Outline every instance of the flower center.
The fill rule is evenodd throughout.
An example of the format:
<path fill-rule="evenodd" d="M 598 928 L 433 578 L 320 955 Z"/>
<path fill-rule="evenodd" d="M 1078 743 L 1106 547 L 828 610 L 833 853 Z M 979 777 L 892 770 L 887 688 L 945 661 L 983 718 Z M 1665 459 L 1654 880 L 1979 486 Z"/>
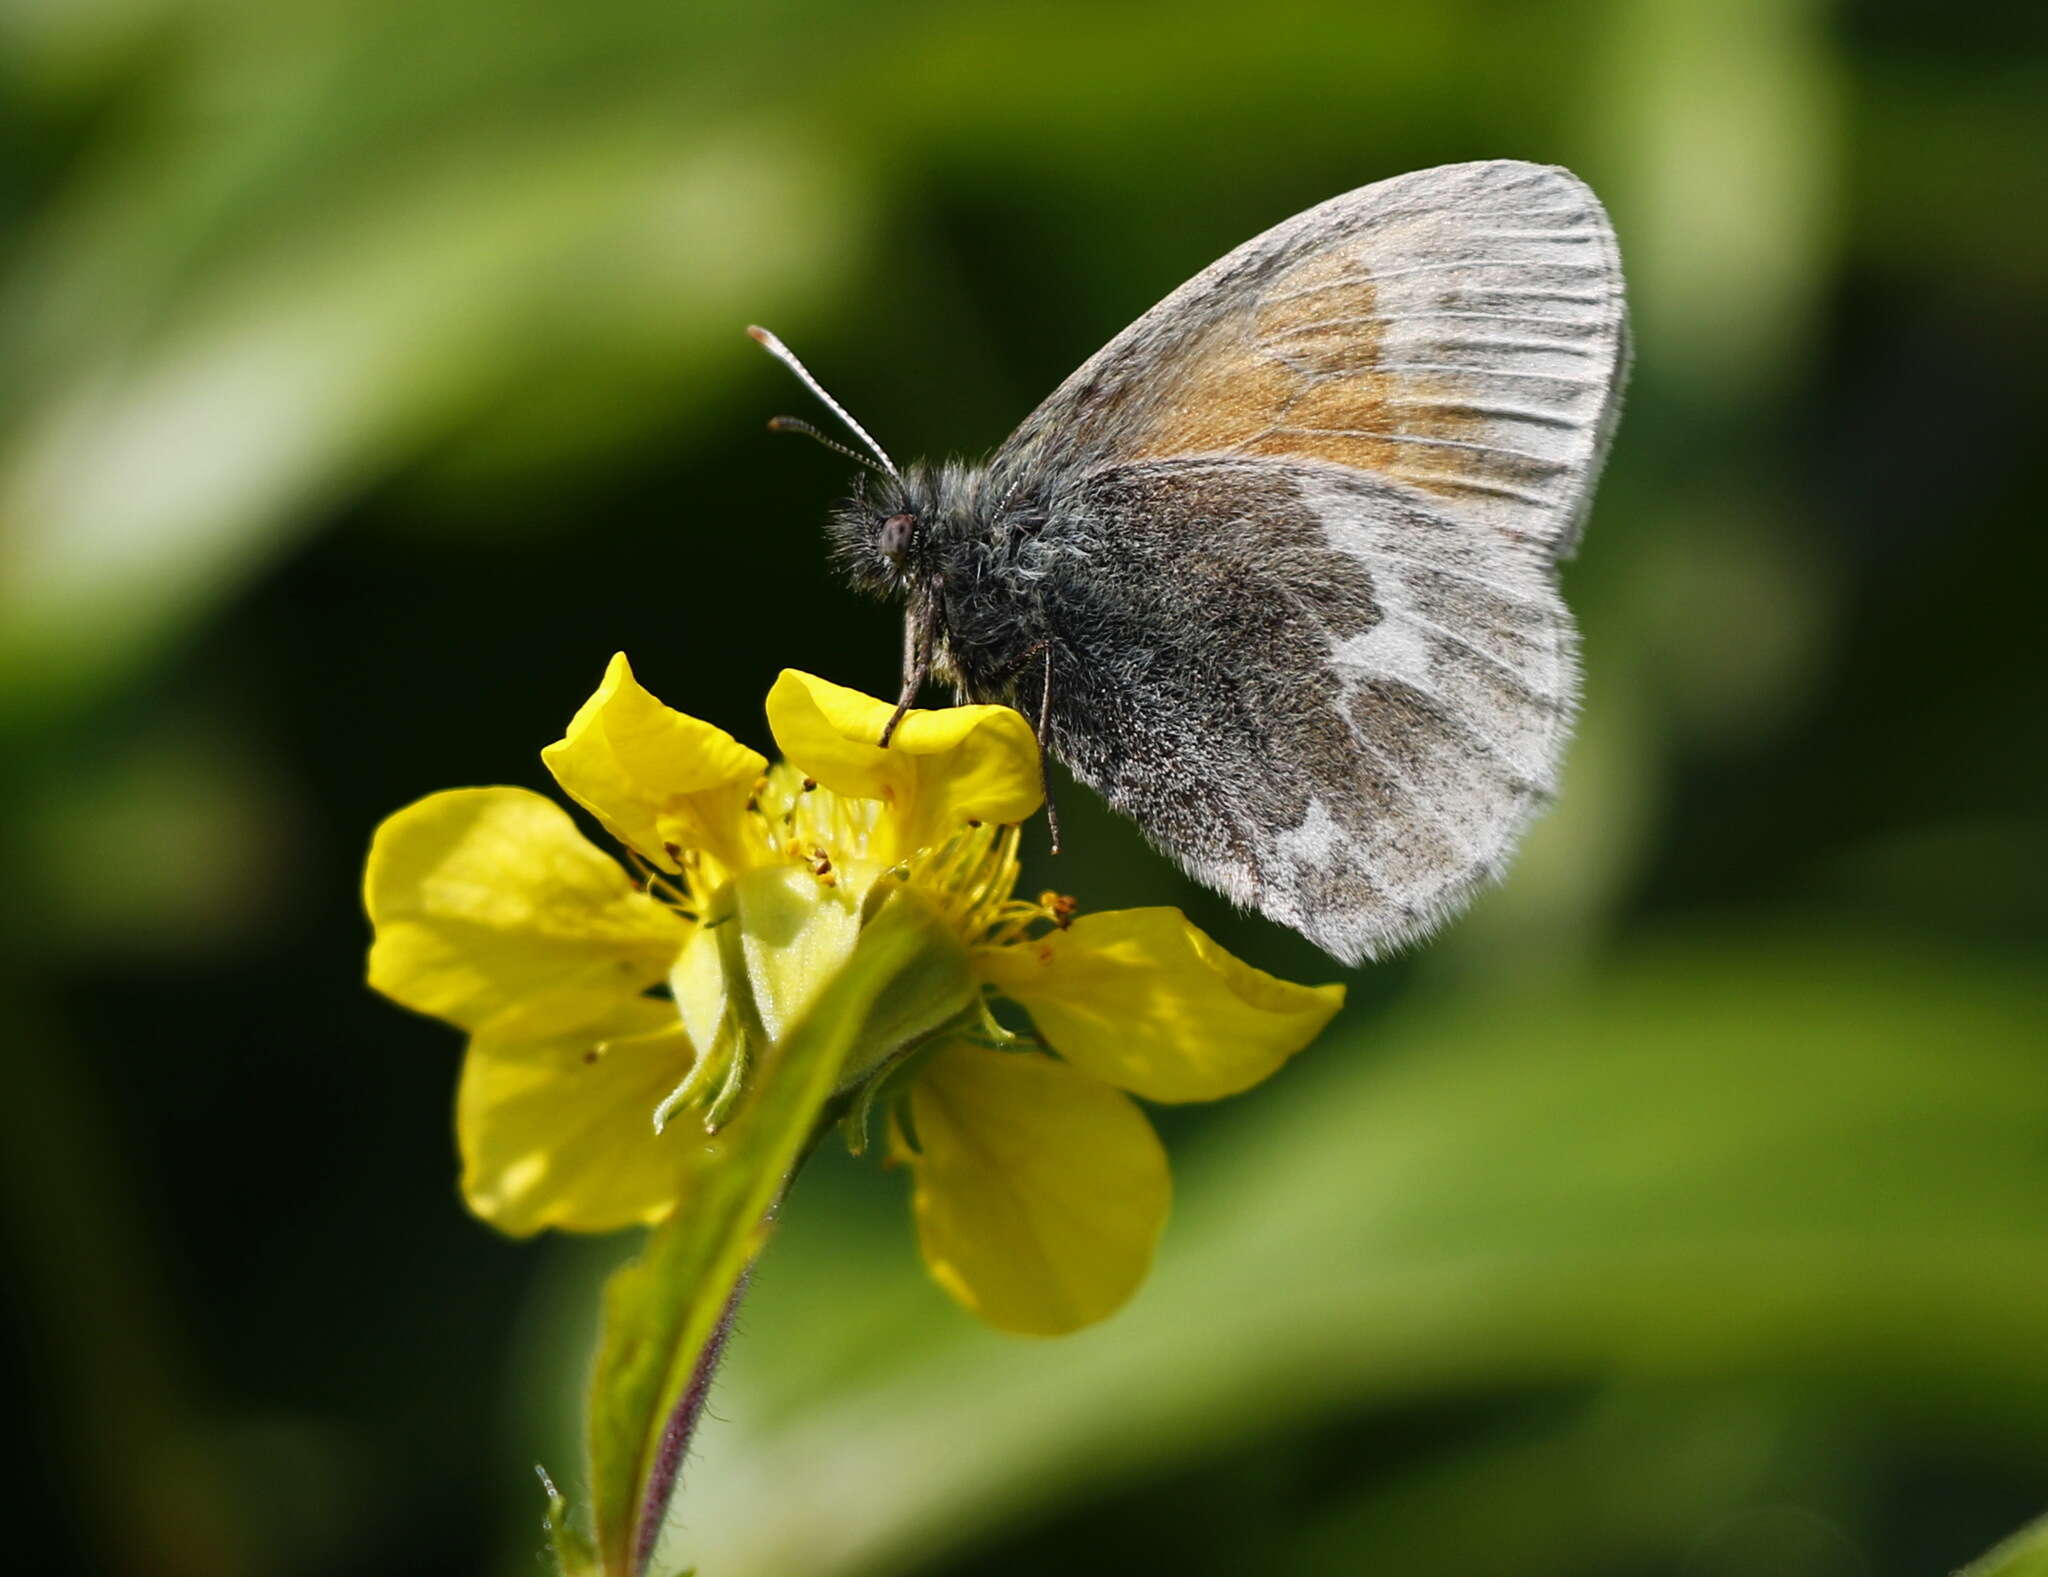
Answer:
<path fill-rule="evenodd" d="M 848 897 L 861 902 L 883 880 L 908 883 L 936 905 L 965 941 L 978 942 L 1001 917 L 1018 876 L 1018 828 L 970 823 L 944 842 L 884 866 L 881 858 L 887 846 L 879 833 L 893 809 L 880 800 L 841 796 L 779 760 L 762 776 L 748 802 L 746 842 L 764 863 L 789 862 L 808 870 L 824 887 L 839 889 Z M 692 872 L 692 892 L 702 891 L 704 873 Z"/>

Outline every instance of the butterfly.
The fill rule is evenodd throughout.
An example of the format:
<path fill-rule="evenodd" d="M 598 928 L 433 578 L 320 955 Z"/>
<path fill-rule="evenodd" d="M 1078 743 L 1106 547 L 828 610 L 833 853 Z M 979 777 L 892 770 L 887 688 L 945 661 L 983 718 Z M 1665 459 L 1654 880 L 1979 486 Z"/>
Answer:
<path fill-rule="evenodd" d="M 1623 282 L 1615 234 L 1595 194 L 1563 168 L 1492 160 L 1413 172 L 1335 197 L 1251 239 L 1163 299 L 1074 372 L 984 464 L 897 465 L 771 334 L 749 331 L 796 372 L 869 452 L 833 445 L 874 472 L 830 520 L 835 557 L 855 588 L 904 600 L 907 632 L 899 719 L 931 674 L 951 680 L 964 699 L 1012 704 L 1036 720 L 1040 743 L 1194 877 L 1355 964 L 1425 935 L 1502 873 L 1524 828 L 1553 797 L 1578 698 L 1578 635 L 1558 585 L 1558 564 L 1576 548 L 1617 418 L 1630 357 Z M 832 442 L 807 423 L 780 417 L 770 425 Z"/>

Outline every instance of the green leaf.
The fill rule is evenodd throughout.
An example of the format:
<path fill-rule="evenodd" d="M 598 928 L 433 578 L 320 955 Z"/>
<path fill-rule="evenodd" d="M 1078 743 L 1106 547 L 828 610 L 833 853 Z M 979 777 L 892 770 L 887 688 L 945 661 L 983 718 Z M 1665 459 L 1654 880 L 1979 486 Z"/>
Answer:
<path fill-rule="evenodd" d="M 641 1257 L 615 1274 L 605 1289 L 603 1327 L 589 1401 L 588 1441 L 600 1570 L 608 1577 L 636 1577 L 664 1507 L 645 1504 L 666 1428 L 739 1283 L 764 1243 L 770 1213 L 816 1133 L 850 1051 L 861 1041 L 879 1004 L 887 1004 L 892 1021 L 901 1012 L 896 983 L 915 979 L 936 1019 L 961 1011 L 973 992 L 964 949 L 943 920 L 919 898 L 900 894 L 863 930 L 857 947 L 792 1030 L 760 1056 L 746 1103 L 716 1136 L 692 1141 L 678 1195 L 690 1203 L 654 1233 Z"/>
<path fill-rule="evenodd" d="M 2048 1515 L 2023 1528 L 1982 1557 L 1957 1573 L 1957 1577 L 2048 1577 Z"/>

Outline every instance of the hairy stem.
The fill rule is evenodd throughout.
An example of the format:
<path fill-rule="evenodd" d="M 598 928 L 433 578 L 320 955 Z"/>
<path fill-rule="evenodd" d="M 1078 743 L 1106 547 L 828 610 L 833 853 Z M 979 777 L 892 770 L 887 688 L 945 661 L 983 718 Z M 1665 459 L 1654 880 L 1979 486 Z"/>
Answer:
<path fill-rule="evenodd" d="M 663 1430 L 657 1457 L 649 1473 L 641 1503 L 633 1571 L 645 1577 L 677 1489 L 681 1471 L 752 1274 L 751 1266 L 734 1285 L 717 1324 L 697 1358 L 688 1382 Z M 840 1119 L 853 1096 L 849 1091 L 834 1097 L 820 1116 L 766 1219 L 772 1225 L 799 1173 Z"/>
<path fill-rule="evenodd" d="M 647 1480 L 640 1510 L 638 1540 L 634 1558 L 634 1572 L 646 1574 L 680 1479 L 680 1474 L 751 1275 L 751 1269 L 735 1284 L 715 1329 L 697 1357 L 688 1382 L 664 1428 L 658 1453 Z"/>

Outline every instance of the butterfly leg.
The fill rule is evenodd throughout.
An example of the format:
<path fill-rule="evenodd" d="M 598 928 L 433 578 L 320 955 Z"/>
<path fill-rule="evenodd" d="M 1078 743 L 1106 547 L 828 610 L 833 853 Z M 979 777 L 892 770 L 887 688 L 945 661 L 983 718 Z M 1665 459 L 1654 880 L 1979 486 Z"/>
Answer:
<path fill-rule="evenodd" d="M 1012 677 L 1038 657 L 1043 659 L 1041 694 L 1033 735 L 1038 746 L 1042 788 L 1053 855 L 1061 852 L 1059 825 L 1050 774 L 1047 744 L 1052 694 L 1052 641 L 1040 640 L 1031 645 L 1007 670 Z M 928 671 L 932 628 L 928 623 L 916 629 L 915 639 L 907 636 L 906 653 L 908 672 L 902 700 L 881 737 L 885 746 Z M 962 685 L 961 700 L 972 703 L 997 702 L 996 697 L 972 693 Z M 1004 680 L 1004 688 L 1014 698 L 1015 694 L 1009 680 Z"/>
<path fill-rule="evenodd" d="M 879 746 L 887 747 L 896 729 L 912 707 L 919 691 L 930 673 L 934 619 L 932 615 L 911 611 L 906 614 L 906 633 L 903 683 L 895 710 L 882 731 Z"/>
<path fill-rule="evenodd" d="M 1050 775 L 1047 746 L 1052 690 L 1052 648 L 1050 642 L 1041 642 L 1044 664 L 1042 691 L 1035 732 L 1038 745 L 1042 787 L 1050 836 L 1051 853 L 1057 855 L 1060 851 L 1059 823 Z"/>
<path fill-rule="evenodd" d="M 1052 693 L 1052 641 L 1040 640 L 1027 649 L 1010 670 L 1013 675 L 1034 659 L 1043 657 L 1043 674 L 1040 700 L 1034 733 L 1039 750 L 1041 781 L 1053 855 L 1060 852 L 1059 824 L 1050 775 L 1047 743 Z"/>

